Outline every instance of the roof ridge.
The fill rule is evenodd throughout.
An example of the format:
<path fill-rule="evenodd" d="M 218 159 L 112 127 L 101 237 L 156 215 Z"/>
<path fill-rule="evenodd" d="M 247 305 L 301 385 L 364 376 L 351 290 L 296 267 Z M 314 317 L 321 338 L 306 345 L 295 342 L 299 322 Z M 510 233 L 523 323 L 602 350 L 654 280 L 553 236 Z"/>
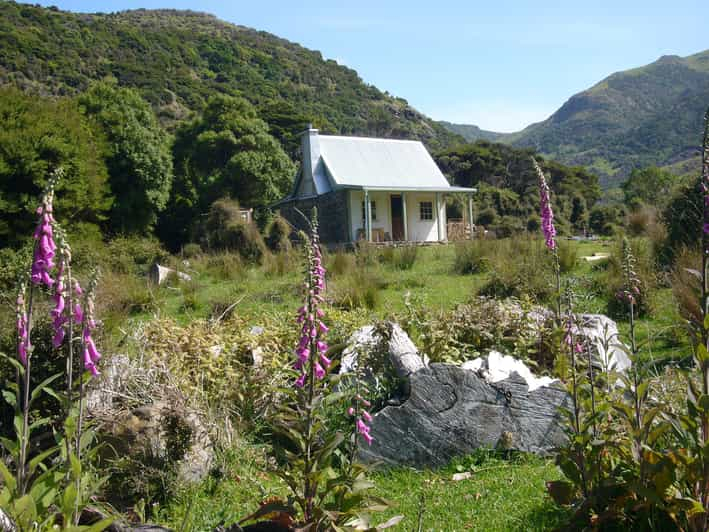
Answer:
<path fill-rule="evenodd" d="M 363 140 L 368 141 L 391 142 L 414 143 L 422 144 L 422 141 L 415 139 L 396 139 L 392 138 L 372 137 L 358 136 L 336 135 L 320 135 L 319 133 L 318 138 L 335 138 L 342 139 Z"/>

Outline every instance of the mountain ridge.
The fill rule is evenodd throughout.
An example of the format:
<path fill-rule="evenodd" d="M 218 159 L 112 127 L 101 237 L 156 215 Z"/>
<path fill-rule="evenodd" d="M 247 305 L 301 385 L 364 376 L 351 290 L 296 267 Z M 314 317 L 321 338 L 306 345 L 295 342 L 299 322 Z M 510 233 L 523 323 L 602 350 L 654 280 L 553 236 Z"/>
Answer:
<path fill-rule="evenodd" d="M 585 166 L 599 174 L 606 188 L 618 185 L 635 168 L 651 165 L 668 166 L 684 163 L 690 168 L 696 167 L 703 115 L 709 104 L 709 49 L 689 56 L 665 55 L 647 65 L 613 73 L 587 89 L 573 95 L 554 113 L 546 120 L 532 124 L 518 132 L 500 135 L 495 140 L 518 147 L 530 147 L 565 164 Z"/>

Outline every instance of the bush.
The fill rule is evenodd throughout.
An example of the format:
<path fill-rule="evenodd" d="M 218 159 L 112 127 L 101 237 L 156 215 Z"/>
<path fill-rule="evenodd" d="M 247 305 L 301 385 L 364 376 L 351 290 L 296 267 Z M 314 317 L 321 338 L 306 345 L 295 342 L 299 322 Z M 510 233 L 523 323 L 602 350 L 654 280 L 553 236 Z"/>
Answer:
<path fill-rule="evenodd" d="M 236 251 L 245 260 L 249 262 L 260 262 L 266 250 L 266 246 L 262 237 L 257 228 L 254 224 L 244 222 L 241 216 L 238 202 L 227 198 L 214 201 L 211 207 L 202 231 L 202 240 L 206 248 L 214 250 L 225 250 Z"/>
<path fill-rule="evenodd" d="M 100 262 L 104 268 L 120 274 L 147 275 L 151 266 L 155 263 L 166 263 L 170 257 L 169 253 L 165 251 L 158 240 L 153 238 L 133 237 L 118 237 L 107 243 L 105 252 L 100 258 Z"/>
<path fill-rule="evenodd" d="M 300 269 L 302 265 L 302 259 L 301 255 L 286 250 L 275 253 L 267 253 L 263 256 L 262 263 L 262 269 L 267 276 L 280 276 Z"/>
<path fill-rule="evenodd" d="M 399 270 L 408 270 L 412 268 L 416 260 L 418 251 L 418 247 L 414 246 L 392 247 L 385 248 L 380 255 L 380 261 L 386 263 Z"/>
<path fill-rule="evenodd" d="M 246 272 L 246 269 L 240 255 L 226 251 L 226 252 L 217 253 L 208 255 L 205 259 L 205 264 L 204 268 L 207 274 L 222 281 L 237 280 L 242 279 Z M 195 267 L 199 268 L 200 264 L 195 263 Z"/>
<path fill-rule="evenodd" d="M 545 248 L 543 240 L 533 240 L 521 237 L 496 242 L 495 251 L 491 258 L 491 273 L 489 282 L 481 288 L 480 294 L 497 298 L 515 297 L 520 299 L 529 298 L 538 303 L 548 301 L 555 290 L 552 279 L 553 269 L 552 254 Z"/>
<path fill-rule="evenodd" d="M 651 247 L 647 241 L 642 239 L 632 239 L 631 245 L 636 261 L 636 273 L 640 281 L 640 293 L 635 297 L 636 301 L 635 313 L 637 317 L 649 316 L 652 312 L 650 293 L 657 285 L 657 278 L 653 253 Z M 619 300 L 617 294 L 621 291 L 624 282 L 622 270 L 622 251 L 620 241 L 615 246 L 609 259 L 604 281 L 600 288 L 607 302 L 607 311 L 609 315 L 623 318 L 627 316 L 627 303 Z"/>
<path fill-rule="evenodd" d="M 265 242 L 268 249 L 275 253 L 289 251 L 292 247 L 290 237 L 292 229 L 289 223 L 281 216 L 275 216 L 270 222 L 267 227 L 266 232 Z"/>
<path fill-rule="evenodd" d="M 700 249 L 683 248 L 676 252 L 675 263 L 671 273 L 671 284 L 674 298 L 678 306 L 680 314 L 690 326 L 696 343 L 700 341 L 700 333 L 703 323 L 702 311 L 700 302 L 701 288 L 701 281 L 697 274 L 701 269 L 702 260 Z"/>
<path fill-rule="evenodd" d="M 349 275 L 357 269 L 357 257 L 355 254 L 346 252 L 341 250 L 339 250 L 328 257 L 326 262 L 328 273 L 334 277 Z"/>
<path fill-rule="evenodd" d="M 568 273 L 572 271 L 575 266 L 578 259 L 578 247 L 567 241 L 559 241 L 557 250 L 558 254 L 560 270 L 563 273 Z"/>
<path fill-rule="evenodd" d="M 380 290 L 387 286 L 378 276 L 367 270 L 357 270 L 353 274 L 336 281 L 332 287 L 332 304 L 336 307 L 347 310 L 351 310 L 359 308 L 375 309 L 378 305 L 380 298 Z"/>
<path fill-rule="evenodd" d="M 455 244 L 455 256 L 453 269 L 456 273 L 463 274 L 476 274 L 488 271 L 490 266 L 490 258 L 493 252 L 492 248 L 493 244 L 489 241 L 478 239 L 459 242 Z"/>
<path fill-rule="evenodd" d="M 190 259 L 198 257 L 202 254 L 202 250 L 200 245 L 196 243 L 188 243 L 182 248 L 182 253 L 185 258 Z"/>

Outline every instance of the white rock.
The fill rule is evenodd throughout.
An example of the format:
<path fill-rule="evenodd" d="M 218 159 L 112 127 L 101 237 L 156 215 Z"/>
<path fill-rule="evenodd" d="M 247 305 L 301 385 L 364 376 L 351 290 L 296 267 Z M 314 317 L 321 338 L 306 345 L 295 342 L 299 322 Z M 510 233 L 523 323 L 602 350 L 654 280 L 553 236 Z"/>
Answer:
<path fill-rule="evenodd" d="M 558 380 L 547 376 L 537 377 L 532 372 L 522 361 L 511 356 L 505 355 L 496 351 L 490 351 L 486 357 L 479 357 L 473 360 L 464 362 L 460 368 L 480 373 L 486 381 L 494 383 L 502 381 L 510 377 L 512 373 L 516 373 L 526 381 L 530 392 L 542 387 L 549 385 Z"/>
<path fill-rule="evenodd" d="M 151 267 L 149 275 L 150 279 L 154 284 L 161 285 L 168 278 L 170 274 L 175 274 L 180 280 L 187 281 L 191 281 L 191 276 L 185 273 L 166 267 L 160 265 L 156 263 Z"/>
<path fill-rule="evenodd" d="M 630 368 L 632 363 L 626 351 L 627 347 L 620 341 L 618 329 L 615 321 L 604 315 L 600 314 L 585 314 L 581 316 L 580 333 L 588 338 L 595 347 L 600 362 L 604 369 L 612 369 L 619 372 L 623 372 Z"/>

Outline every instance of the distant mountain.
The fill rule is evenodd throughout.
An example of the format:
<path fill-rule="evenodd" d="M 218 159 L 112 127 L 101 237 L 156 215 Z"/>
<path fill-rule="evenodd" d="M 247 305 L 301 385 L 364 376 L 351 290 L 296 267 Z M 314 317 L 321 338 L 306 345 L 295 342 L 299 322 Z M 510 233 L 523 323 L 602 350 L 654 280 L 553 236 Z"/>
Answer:
<path fill-rule="evenodd" d="M 464 140 L 414 109 L 403 98 L 396 98 L 364 82 L 354 70 L 323 58 L 321 54 L 268 33 L 224 22 L 210 15 L 188 11 L 164 10 L 141 10 L 104 14 L 79 14 L 0 0 L 0 84 L 12 83 L 26 90 L 44 95 L 70 95 L 83 91 L 92 80 L 115 77 L 121 85 L 137 88 L 156 110 L 163 124 L 169 128 L 201 107 L 210 95 L 219 92 L 242 96 L 252 102 L 277 135 L 292 143 L 292 132 L 310 121 L 326 132 L 421 139 L 432 149 L 443 148 Z"/>
<path fill-rule="evenodd" d="M 624 180 L 633 168 L 651 165 L 670 166 L 674 169 L 696 169 L 704 113 L 709 105 L 709 50 L 687 57 L 665 56 L 644 67 L 614 73 L 589 89 L 573 96 L 547 120 L 529 126 L 522 131 L 499 139 L 518 147 L 532 147 L 557 160 L 569 165 L 584 165 L 601 176 L 601 183 L 606 188 L 616 185 Z"/>
<path fill-rule="evenodd" d="M 469 142 L 474 142 L 478 140 L 498 141 L 500 139 L 505 136 L 505 134 L 491 131 L 483 130 L 477 126 L 465 124 L 458 124 L 445 121 L 439 121 L 439 124 L 446 128 L 448 130 L 461 136 Z"/>

